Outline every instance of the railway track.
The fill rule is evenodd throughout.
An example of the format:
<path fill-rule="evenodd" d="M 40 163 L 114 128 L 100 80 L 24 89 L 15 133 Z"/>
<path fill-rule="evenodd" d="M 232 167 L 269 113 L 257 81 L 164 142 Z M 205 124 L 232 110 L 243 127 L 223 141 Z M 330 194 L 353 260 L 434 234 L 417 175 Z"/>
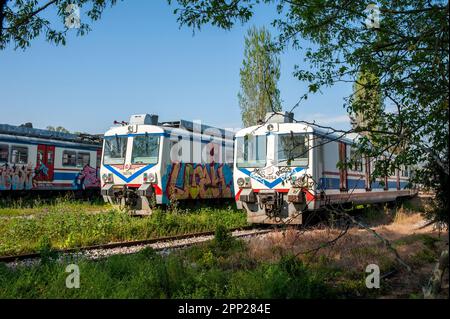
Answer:
<path fill-rule="evenodd" d="M 191 246 L 212 240 L 214 236 L 215 231 L 208 231 L 204 232 L 193 233 L 171 236 L 161 237 L 143 240 L 120 242 L 110 243 L 67 249 L 56 250 L 54 251 L 58 256 L 71 255 L 76 255 L 80 254 L 86 256 L 90 259 L 99 259 L 118 254 L 129 254 L 136 253 L 145 248 L 150 247 L 157 251 L 178 249 Z M 246 226 L 233 229 L 230 229 L 233 237 L 238 238 L 260 235 L 274 231 L 273 229 L 261 228 L 256 228 L 253 226 Z M 41 253 L 31 253 L 27 254 L 4 256 L 0 256 L 0 263 L 9 263 L 38 260 L 41 258 Z"/>

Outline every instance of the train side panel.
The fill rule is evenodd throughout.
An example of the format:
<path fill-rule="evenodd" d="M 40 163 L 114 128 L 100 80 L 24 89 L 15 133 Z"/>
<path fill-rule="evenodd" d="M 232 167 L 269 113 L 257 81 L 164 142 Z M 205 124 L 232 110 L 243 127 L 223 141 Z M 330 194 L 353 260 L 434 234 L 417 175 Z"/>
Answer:
<path fill-rule="evenodd" d="M 100 146 L 73 143 L 48 139 L 42 139 L 23 136 L 15 136 L 0 134 L 0 191 L 49 190 L 71 190 L 100 189 L 100 183 L 97 163 Z"/>

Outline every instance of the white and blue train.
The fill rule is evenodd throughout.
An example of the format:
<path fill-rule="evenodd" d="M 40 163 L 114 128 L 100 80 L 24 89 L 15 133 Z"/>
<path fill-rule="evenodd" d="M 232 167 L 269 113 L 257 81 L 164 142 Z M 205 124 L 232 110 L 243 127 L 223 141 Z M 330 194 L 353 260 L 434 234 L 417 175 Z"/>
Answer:
<path fill-rule="evenodd" d="M 133 115 L 128 123 L 122 121 L 120 126 L 113 127 L 105 133 L 101 170 L 102 185 L 101 192 L 105 201 L 128 208 L 130 211 L 141 214 L 150 214 L 154 205 L 161 204 L 169 204 L 175 200 L 197 200 L 233 198 L 234 194 L 232 173 L 233 145 L 233 133 L 225 130 L 183 120 L 159 123 L 156 115 L 143 114 Z"/>
<path fill-rule="evenodd" d="M 36 191 L 55 191 L 78 190 L 82 191 L 89 190 L 95 191 L 100 189 L 99 169 L 101 150 L 101 137 L 90 135 L 77 135 L 32 128 L 31 124 L 19 126 L 0 124 L 0 195 L 13 192 Z"/>
<path fill-rule="evenodd" d="M 265 124 L 246 128 L 237 132 L 235 138 L 234 177 L 235 197 L 238 208 L 245 209 L 250 223 L 267 223 L 302 224 L 302 212 L 319 210 L 330 204 L 363 204 L 389 202 L 402 197 L 408 197 L 415 193 L 409 186 L 410 169 L 406 167 L 395 171 L 395 175 L 384 177 L 382 182 L 371 180 L 371 172 L 374 168 L 375 160 L 360 156 L 354 150 L 355 139 L 348 138 L 308 125 L 293 122 L 292 113 L 267 113 Z M 346 163 L 350 158 L 355 165 L 338 165 L 338 163 Z"/>

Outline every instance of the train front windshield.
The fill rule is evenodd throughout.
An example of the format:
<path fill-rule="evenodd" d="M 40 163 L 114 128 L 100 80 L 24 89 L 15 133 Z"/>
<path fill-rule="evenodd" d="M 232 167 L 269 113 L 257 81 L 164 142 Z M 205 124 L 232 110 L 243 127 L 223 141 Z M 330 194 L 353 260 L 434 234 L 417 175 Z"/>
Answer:
<path fill-rule="evenodd" d="M 143 135 L 145 136 L 135 136 L 133 139 L 133 146 L 131 164 L 156 164 L 158 161 L 160 136 Z"/>
<path fill-rule="evenodd" d="M 308 136 L 307 134 L 299 133 L 290 133 L 286 134 L 278 134 L 275 139 L 275 155 L 277 166 L 299 166 L 303 167 L 308 166 L 309 157 Z"/>
<path fill-rule="evenodd" d="M 159 136 L 145 135 L 139 135 L 131 138 L 124 136 L 111 136 L 105 137 L 104 150 L 104 159 L 103 161 L 105 165 L 121 165 L 125 164 L 126 160 L 127 148 L 131 146 L 132 147 L 131 158 L 131 164 L 155 164 L 158 162 L 160 138 Z"/>
<path fill-rule="evenodd" d="M 247 135 L 243 137 L 237 137 L 236 140 L 237 156 L 236 163 L 237 167 L 248 168 L 258 168 L 266 166 L 267 148 L 267 140 L 265 135 Z"/>
<path fill-rule="evenodd" d="M 104 159 L 103 161 L 105 165 L 125 164 L 126 151 L 127 147 L 128 139 L 127 137 L 115 136 L 109 136 L 105 137 L 104 148 Z"/>

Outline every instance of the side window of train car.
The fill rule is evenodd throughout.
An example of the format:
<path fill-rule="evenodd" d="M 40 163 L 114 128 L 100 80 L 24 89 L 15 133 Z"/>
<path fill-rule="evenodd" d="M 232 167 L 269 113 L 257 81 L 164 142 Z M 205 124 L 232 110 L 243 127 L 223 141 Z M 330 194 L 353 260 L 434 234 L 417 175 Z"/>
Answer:
<path fill-rule="evenodd" d="M 11 149 L 11 163 L 16 164 L 27 164 L 28 162 L 28 147 L 16 146 L 12 146 Z"/>
<path fill-rule="evenodd" d="M 75 151 L 64 151 L 63 154 L 63 158 L 62 162 L 63 166 L 76 166 L 77 162 L 77 156 Z"/>
<path fill-rule="evenodd" d="M 9 158 L 9 145 L 5 144 L 0 144 L 0 163 L 7 163 Z"/>
<path fill-rule="evenodd" d="M 408 167 L 404 166 L 402 166 L 401 169 L 401 176 L 404 177 L 409 177 L 409 172 Z"/>
<path fill-rule="evenodd" d="M 350 151 L 350 157 L 351 167 L 353 171 L 363 172 L 363 161 L 362 156 L 355 148 L 351 148 Z"/>
<path fill-rule="evenodd" d="M 85 166 L 90 164 L 90 155 L 89 153 L 79 152 L 77 155 L 77 161 L 76 166 L 79 167 L 85 167 Z"/>

